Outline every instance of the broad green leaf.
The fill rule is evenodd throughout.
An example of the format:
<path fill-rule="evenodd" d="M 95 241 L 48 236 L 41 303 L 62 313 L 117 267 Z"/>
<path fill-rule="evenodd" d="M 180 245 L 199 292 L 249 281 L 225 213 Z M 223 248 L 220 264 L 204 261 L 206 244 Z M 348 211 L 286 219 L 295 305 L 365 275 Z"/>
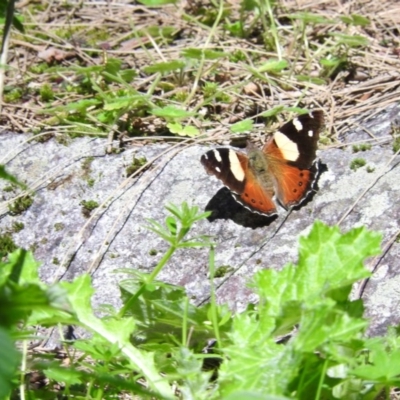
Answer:
<path fill-rule="evenodd" d="M 0 324 L 0 347 L 1 351 L 0 364 L 0 399 L 6 399 L 10 393 L 11 389 L 14 385 L 12 385 L 12 381 L 15 376 L 20 360 L 20 356 L 17 350 L 15 349 L 13 341 L 10 337 L 6 329 L 4 329 Z"/>
<path fill-rule="evenodd" d="M 175 123 L 168 123 L 167 126 L 171 133 L 177 134 L 181 136 L 186 136 L 193 137 L 197 136 L 201 133 L 200 132 L 196 127 L 188 125 L 184 126 L 183 126 L 179 123 L 173 122 Z"/>
<path fill-rule="evenodd" d="M 91 331 L 97 334 L 112 345 L 117 344 L 133 369 L 142 373 L 148 385 L 159 394 L 166 397 L 173 397 L 171 389 L 166 380 L 161 377 L 154 364 L 154 355 L 150 352 L 145 353 L 132 346 L 130 341 L 130 337 L 135 328 L 135 324 L 133 319 L 129 318 L 101 320 L 94 315 L 91 306 L 91 297 L 93 293 L 93 289 L 91 286 L 89 275 L 82 275 L 73 282 L 69 283 L 63 282 L 61 285 L 67 289 L 70 303 L 75 312 L 77 317 L 82 325 Z"/>
<path fill-rule="evenodd" d="M 184 68 L 185 64 L 183 61 L 175 60 L 173 61 L 167 62 L 163 62 L 144 67 L 143 69 L 145 73 L 150 74 L 159 72 L 162 73 L 167 73 L 175 71 Z"/>
<path fill-rule="evenodd" d="M 234 133 L 241 133 L 251 131 L 253 128 L 253 121 L 250 119 L 245 119 L 245 120 L 237 122 L 237 123 L 231 125 L 230 128 L 231 132 Z"/>
<path fill-rule="evenodd" d="M 177 350 L 173 352 L 172 356 L 177 365 L 177 371 L 183 379 L 179 389 L 181 392 L 183 399 L 207 399 L 203 394 L 206 394 L 209 386 L 212 372 L 203 372 L 203 364 L 193 352 L 183 346 Z"/>
<path fill-rule="evenodd" d="M 14 281 L 20 284 L 31 284 L 33 283 L 40 284 L 38 273 L 38 268 L 40 264 L 34 259 L 32 252 L 28 252 L 22 249 L 19 249 L 12 253 L 8 257 L 8 261 L 12 266 L 13 270 L 12 275 Z"/>
<path fill-rule="evenodd" d="M 44 372 L 47 377 L 57 382 L 62 382 L 67 385 L 71 385 L 83 383 L 81 376 L 81 372 L 72 368 L 53 367 L 46 369 L 45 368 Z"/>
<path fill-rule="evenodd" d="M 318 387 L 319 377 L 313 373 L 325 362 L 324 357 L 336 357 L 339 351 L 332 344 L 342 344 L 349 347 L 351 342 L 361 335 L 367 325 L 367 321 L 359 317 L 361 313 L 347 300 L 352 283 L 369 275 L 363 264 L 365 258 L 379 253 L 381 236 L 362 228 L 354 229 L 342 235 L 337 227 L 329 227 L 318 221 L 313 226 L 309 235 L 300 238 L 299 259 L 297 266 L 289 264 L 279 271 L 270 269 L 258 271 L 253 280 L 260 299 L 256 311 L 239 314 L 235 318 L 230 336 L 232 343 L 222 349 L 227 358 L 221 366 L 220 375 L 221 391 L 225 396 L 238 390 L 245 390 L 272 395 L 284 396 L 291 392 L 290 386 L 294 379 L 299 379 L 299 370 L 310 375 L 305 376 L 307 397 L 300 398 L 314 398 Z M 276 343 L 275 335 L 288 332 L 297 323 L 299 332 L 285 345 Z M 312 368 L 304 370 L 304 362 L 312 356 Z M 314 352 L 321 354 L 320 358 L 315 358 Z"/>
<path fill-rule="evenodd" d="M 398 385 L 400 372 L 400 349 L 390 349 L 388 346 L 381 342 L 375 342 L 372 346 L 368 346 L 370 351 L 369 360 L 368 365 L 363 365 L 356 368 L 351 372 L 359 377 L 367 380 L 378 381 L 385 384 L 391 384 L 396 383 Z"/>
<path fill-rule="evenodd" d="M 112 75 L 116 75 L 121 71 L 122 61 L 121 59 L 111 58 L 109 58 L 106 63 L 104 67 L 104 70 L 110 74 Z"/>
<path fill-rule="evenodd" d="M 195 113 L 193 112 L 187 111 L 174 106 L 165 106 L 167 107 L 159 108 L 155 108 L 149 111 L 152 113 L 152 114 L 167 119 L 182 119 L 190 117 L 195 115 Z"/>
<path fill-rule="evenodd" d="M 270 395 L 258 392 L 246 391 L 242 390 L 238 390 L 222 398 L 224 399 L 221 400 L 289 400 L 292 398 L 282 396 Z"/>

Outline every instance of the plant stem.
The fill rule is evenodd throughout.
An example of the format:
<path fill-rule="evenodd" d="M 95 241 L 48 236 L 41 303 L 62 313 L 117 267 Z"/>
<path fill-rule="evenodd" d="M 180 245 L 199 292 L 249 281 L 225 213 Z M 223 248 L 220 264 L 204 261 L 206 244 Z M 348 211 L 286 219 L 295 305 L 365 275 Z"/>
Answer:
<path fill-rule="evenodd" d="M 158 274 L 167 262 L 172 256 L 175 251 L 177 250 L 178 246 L 172 245 L 168 250 L 153 271 L 135 294 L 127 301 L 118 314 L 119 319 L 120 318 L 124 317 L 127 311 L 143 292 L 148 284 L 152 283 Z"/>

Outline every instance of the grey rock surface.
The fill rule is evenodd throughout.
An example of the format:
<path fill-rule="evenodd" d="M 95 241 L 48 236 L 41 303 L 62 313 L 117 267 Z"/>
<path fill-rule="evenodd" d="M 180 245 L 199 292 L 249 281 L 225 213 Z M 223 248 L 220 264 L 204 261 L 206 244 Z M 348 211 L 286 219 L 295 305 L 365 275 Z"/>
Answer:
<path fill-rule="evenodd" d="M 96 291 L 94 305 L 108 303 L 120 307 L 118 283 L 122 275 L 114 271 L 123 267 L 149 273 L 167 250 L 167 244 L 145 228 L 147 217 L 162 223 L 167 214 L 164 205 L 168 203 L 179 204 L 184 201 L 203 209 L 207 206 L 215 210 L 215 220 L 199 222 L 191 233 L 194 237 L 200 234 L 213 235 L 216 243 L 216 266 L 228 265 L 232 272 L 216 280 L 218 300 L 238 311 L 256 299 L 247 286 L 248 279 L 261 268 L 282 268 L 287 262 L 296 262 L 298 237 L 307 233 L 316 218 L 330 225 L 339 223 L 344 232 L 360 224 L 382 233 L 385 252 L 382 257 L 369 260 L 366 266 L 375 272 L 362 293 L 366 306 L 366 315 L 371 318 L 370 334 L 383 334 L 387 326 L 400 323 L 400 258 L 400 244 L 393 239 L 400 229 L 400 208 L 398 204 L 400 193 L 400 156 L 393 157 L 390 124 L 400 117 L 400 106 L 394 105 L 367 122 L 357 131 L 350 131 L 342 140 L 345 144 L 371 142 L 372 148 L 361 153 L 353 153 L 351 145 L 319 151 L 323 171 L 318 182 L 319 190 L 307 204 L 288 214 L 282 208 L 278 218 L 268 219 L 251 213 L 237 205 L 218 181 L 205 173 L 199 161 L 201 155 L 209 147 L 194 145 L 186 147 L 167 144 L 132 147 L 119 154 L 105 154 L 106 142 L 100 139 L 81 138 L 72 140 L 66 146 L 53 139 L 44 143 L 27 140 L 27 136 L 4 133 L 0 134 L 0 163 L 35 191 L 33 205 L 21 215 L 11 216 L 7 206 L 15 200 L 16 193 L 2 191 L 7 184 L 1 180 L 0 231 L 10 230 L 14 222 L 22 222 L 26 228 L 12 235 L 16 243 L 24 248 L 33 249 L 36 259 L 41 262 L 40 274 L 44 281 L 70 280 L 85 272 L 91 273 Z M 195 303 L 207 301 L 209 296 L 208 249 L 187 249 L 178 251 L 159 276 L 160 280 L 184 286 Z M 126 168 L 135 156 L 143 156 L 154 161 L 148 169 L 136 178 L 126 178 Z M 100 204 L 87 219 L 82 212 L 82 200 L 94 200 Z M 355 171 L 350 169 L 351 160 L 362 157 L 368 163 Z M 354 296 L 362 292 L 354 288 Z"/>

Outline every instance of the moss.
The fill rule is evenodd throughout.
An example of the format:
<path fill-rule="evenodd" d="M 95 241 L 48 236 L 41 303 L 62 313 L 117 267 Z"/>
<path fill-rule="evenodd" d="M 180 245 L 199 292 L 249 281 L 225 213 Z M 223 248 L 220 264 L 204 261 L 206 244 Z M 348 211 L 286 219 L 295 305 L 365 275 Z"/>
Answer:
<path fill-rule="evenodd" d="M 36 253 L 34 252 L 36 251 L 38 247 L 38 243 L 37 242 L 33 242 L 35 243 L 31 244 L 30 248 L 29 248 L 32 253 Z"/>
<path fill-rule="evenodd" d="M 39 92 L 41 101 L 46 102 L 48 102 L 54 99 L 54 93 L 53 89 L 50 84 L 46 83 L 40 87 L 40 91 Z"/>
<path fill-rule="evenodd" d="M 91 213 L 95 208 L 99 207 L 99 203 L 93 200 L 87 200 L 89 201 L 83 200 L 79 203 L 82 207 L 82 214 L 87 218 L 89 217 Z"/>
<path fill-rule="evenodd" d="M 53 133 L 47 133 L 41 132 L 37 134 L 32 138 L 37 142 L 40 143 L 44 143 L 48 141 L 55 136 L 54 135 Z"/>
<path fill-rule="evenodd" d="M 9 91 L 9 92 L 4 94 L 3 97 L 4 102 L 7 103 L 15 103 L 21 101 L 23 94 L 23 93 L 22 89 L 18 88 L 14 88 Z"/>
<path fill-rule="evenodd" d="M 215 278 L 219 278 L 223 277 L 228 273 L 234 270 L 233 269 L 233 268 L 228 265 L 225 265 L 218 267 L 215 272 L 214 276 Z"/>
<path fill-rule="evenodd" d="M 371 173 L 375 171 L 375 168 L 370 166 L 366 166 L 368 167 L 366 169 L 367 173 Z"/>
<path fill-rule="evenodd" d="M 30 66 L 28 69 L 31 73 L 38 74 L 42 74 L 46 72 L 49 68 L 50 67 L 46 64 L 48 63 L 38 63 L 40 64 L 35 64 Z"/>
<path fill-rule="evenodd" d="M 91 165 L 94 159 L 95 158 L 91 156 L 84 159 L 86 160 L 83 161 L 81 166 L 84 171 L 88 173 L 91 172 Z"/>
<path fill-rule="evenodd" d="M 331 143 L 331 139 L 329 137 L 325 136 L 321 137 L 320 136 L 319 142 L 323 145 L 329 145 Z"/>
<path fill-rule="evenodd" d="M 63 230 L 65 226 L 64 225 L 63 223 L 59 222 L 55 223 L 54 226 L 55 231 L 58 231 L 56 232 Z"/>
<path fill-rule="evenodd" d="M 14 223 L 13 221 L 12 228 L 13 232 L 17 233 L 24 229 L 24 224 L 21 222 L 19 222 L 15 221 Z"/>
<path fill-rule="evenodd" d="M 93 187 L 95 182 L 95 179 L 90 176 L 91 172 L 92 172 L 91 167 L 91 165 L 94 159 L 95 158 L 91 156 L 89 157 L 88 157 L 83 161 L 81 165 L 83 172 L 83 178 L 86 179 L 89 187 Z"/>
<path fill-rule="evenodd" d="M 152 249 L 149 251 L 149 255 L 152 256 L 154 256 L 158 254 L 158 251 L 156 249 Z"/>
<path fill-rule="evenodd" d="M 32 196 L 28 195 L 17 198 L 12 204 L 8 206 L 10 214 L 13 215 L 17 215 L 21 214 L 25 211 L 33 204 L 33 200 Z"/>
<path fill-rule="evenodd" d="M 16 189 L 17 188 L 13 185 L 9 185 L 5 187 L 4 186 L 3 191 L 8 193 L 11 192 L 15 191 Z"/>
<path fill-rule="evenodd" d="M 351 168 L 354 172 L 355 171 L 361 167 L 365 166 L 366 164 L 366 163 L 365 159 L 359 158 L 355 158 L 357 159 L 353 159 L 350 164 L 350 170 Z"/>
<path fill-rule="evenodd" d="M 396 152 L 400 150 L 400 136 L 399 136 L 395 138 L 393 144 L 392 148 L 394 153 L 398 153 Z"/>
<path fill-rule="evenodd" d="M 147 163 L 147 159 L 145 157 L 141 157 L 135 158 L 137 157 L 133 156 L 133 160 L 131 165 L 126 168 L 127 177 L 131 176 L 133 174 L 139 169 Z"/>
<path fill-rule="evenodd" d="M 371 144 L 361 144 L 359 145 L 353 145 L 352 148 L 353 153 L 355 153 L 361 151 L 366 151 L 371 149 Z"/>
<path fill-rule="evenodd" d="M 0 258 L 2 258 L 6 256 L 14 251 L 18 248 L 16 244 L 15 244 L 11 235 L 12 234 L 8 232 L 1 235 L 0 236 Z"/>
<path fill-rule="evenodd" d="M 235 50 L 230 54 L 229 58 L 231 62 L 235 62 L 244 61 L 247 59 L 245 52 L 244 52 L 241 50 Z"/>
<path fill-rule="evenodd" d="M 58 258 L 56 257 L 54 257 L 52 261 L 53 264 L 58 265 L 60 264 L 60 262 Z"/>

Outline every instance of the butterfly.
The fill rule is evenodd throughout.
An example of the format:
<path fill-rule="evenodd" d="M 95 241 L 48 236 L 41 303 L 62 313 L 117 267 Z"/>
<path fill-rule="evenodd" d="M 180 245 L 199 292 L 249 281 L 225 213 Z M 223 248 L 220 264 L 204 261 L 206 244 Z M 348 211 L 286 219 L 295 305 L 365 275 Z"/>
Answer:
<path fill-rule="evenodd" d="M 229 148 L 219 148 L 211 150 L 201 156 L 201 162 L 208 174 L 216 176 L 227 187 L 233 192 L 235 200 L 252 211 L 268 216 L 277 215 L 277 206 L 275 200 L 287 210 L 299 205 L 303 202 L 312 191 L 318 175 L 318 162 L 316 158 L 316 153 L 320 132 L 324 124 L 324 116 L 322 110 L 315 110 L 308 114 L 301 115 L 283 125 L 267 142 L 261 150 L 249 144 L 246 154 Z"/>

